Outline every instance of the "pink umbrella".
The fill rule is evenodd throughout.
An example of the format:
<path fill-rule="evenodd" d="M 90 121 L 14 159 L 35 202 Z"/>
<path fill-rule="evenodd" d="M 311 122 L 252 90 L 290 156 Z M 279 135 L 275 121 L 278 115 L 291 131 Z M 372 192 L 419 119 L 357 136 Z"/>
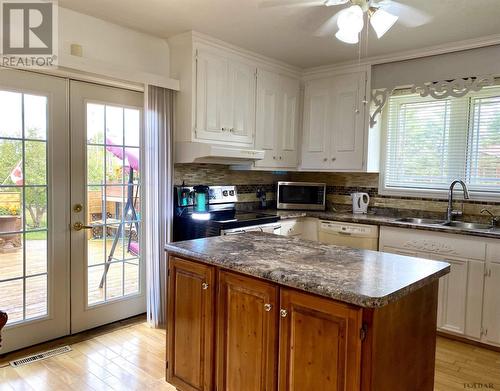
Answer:
<path fill-rule="evenodd" d="M 137 171 L 139 170 L 139 154 L 138 149 L 134 148 L 125 148 L 125 157 L 128 162 L 128 166 Z M 123 147 L 119 146 L 115 143 L 109 138 L 106 138 L 106 150 L 110 152 L 115 156 L 121 160 L 124 160 L 124 151 Z"/>

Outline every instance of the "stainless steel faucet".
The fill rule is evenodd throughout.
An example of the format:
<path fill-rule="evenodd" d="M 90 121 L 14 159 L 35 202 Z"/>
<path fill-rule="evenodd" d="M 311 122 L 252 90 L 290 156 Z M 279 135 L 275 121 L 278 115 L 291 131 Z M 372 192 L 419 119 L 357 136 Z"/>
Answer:
<path fill-rule="evenodd" d="M 461 216 L 463 212 L 457 210 L 453 210 L 453 191 L 456 184 L 460 184 L 462 187 L 464 195 L 464 199 L 468 199 L 470 198 L 468 189 L 466 184 L 461 180 L 456 180 L 451 183 L 451 184 L 449 188 L 448 199 L 447 218 L 447 222 L 451 222 L 454 216 Z"/>
<path fill-rule="evenodd" d="M 488 209 L 484 208 L 480 211 L 481 214 L 486 213 L 490 215 L 491 219 L 491 226 L 494 227 L 498 227 L 499 225 L 499 217 L 495 216 L 492 212 L 491 213 Z"/>

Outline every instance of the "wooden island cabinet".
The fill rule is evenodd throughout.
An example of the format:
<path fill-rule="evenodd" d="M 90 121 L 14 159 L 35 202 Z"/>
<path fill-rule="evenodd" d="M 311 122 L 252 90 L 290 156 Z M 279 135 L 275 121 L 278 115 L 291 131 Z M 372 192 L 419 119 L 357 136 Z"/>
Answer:
<path fill-rule="evenodd" d="M 205 265 L 173 257 L 169 262 L 168 275 L 168 306 L 167 375 L 168 381 L 175 385 L 178 389 L 188 391 L 213 389 L 214 349 L 215 283 L 215 269 Z"/>
<path fill-rule="evenodd" d="M 270 391 L 274 390 L 313 391 L 385 391 L 389 390 L 428 391 L 433 390 L 438 279 L 381 308 L 364 308 L 309 293 L 195 261 L 170 255 L 168 272 L 167 381 L 182 391 Z"/>

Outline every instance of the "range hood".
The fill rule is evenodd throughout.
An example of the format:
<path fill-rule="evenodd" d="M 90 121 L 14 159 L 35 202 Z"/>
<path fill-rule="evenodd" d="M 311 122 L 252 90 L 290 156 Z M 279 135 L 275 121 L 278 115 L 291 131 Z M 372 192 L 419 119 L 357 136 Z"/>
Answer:
<path fill-rule="evenodd" d="M 265 151 L 261 150 L 249 149 L 227 145 L 221 145 L 197 142 L 177 142 L 175 145 L 175 163 L 205 163 L 220 164 L 235 165 L 250 164 L 256 161 L 264 159 Z"/>

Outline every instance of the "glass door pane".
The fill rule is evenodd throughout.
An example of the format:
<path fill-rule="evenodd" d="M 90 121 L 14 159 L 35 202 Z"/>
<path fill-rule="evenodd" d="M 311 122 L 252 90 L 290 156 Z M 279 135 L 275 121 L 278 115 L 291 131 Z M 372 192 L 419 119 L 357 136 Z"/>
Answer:
<path fill-rule="evenodd" d="M 87 305 L 91 306 L 139 293 L 140 263 L 139 235 L 141 230 L 140 211 L 140 165 L 139 161 L 140 149 L 140 110 L 138 109 L 88 102 L 86 106 L 87 184 L 87 220 L 92 228 L 87 233 L 87 270 L 88 280 Z"/>
<path fill-rule="evenodd" d="M 47 219 L 48 211 L 47 194 L 47 118 L 48 98 L 43 96 L 0 90 L 0 274 L 0 292 L 2 292 L 2 308 L 9 316 L 8 325 L 48 316 L 48 294 L 47 277 L 48 263 L 47 245 L 49 225 Z"/>

